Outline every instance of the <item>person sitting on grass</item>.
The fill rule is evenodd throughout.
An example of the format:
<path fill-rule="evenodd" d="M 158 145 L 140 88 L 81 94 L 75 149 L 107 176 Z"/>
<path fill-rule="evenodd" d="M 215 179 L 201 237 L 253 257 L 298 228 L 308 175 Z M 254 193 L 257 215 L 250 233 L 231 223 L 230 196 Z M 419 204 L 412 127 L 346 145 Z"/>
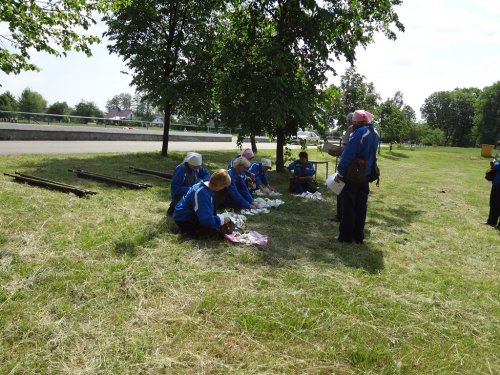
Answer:
<path fill-rule="evenodd" d="M 220 215 L 215 215 L 214 202 L 215 193 L 222 190 L 231 184 L 231 178 L 226 170 L 221 169 L 215 172 L 212 176 L 209 181 L 201 181 L 192 186 L 176 205 L 173 214 L 173 218 L 180 230 L 181 234 L 198 237 L 215 237 L 219 236 L 219 230 L 221 226 L 227 223 L 229 219 Z"/>
<path fill-rule="evenodd" d="M 270 159 L 262 158 L 260 163 L 252 163 L 249 169 L 255 176 L 255 186 L 256 186 L 255 190 L 259 189 L 262 193 L 266 195 L 270 194 L 275 189 L 270 185 L 269 178 L 267 173 L 272 167 L 272 163 Z"/>
<path fill-rule="evenodd" d="M 308 160 L 308 156 L 307 152 L 303 151 L 299 153 L 299 159 L 289 164 L 288 169 L 290 180 L 290 184 L 289 189 L 291 193 L 297 194 L 301 194 L 305 192 L 309 192 L 313 193 L 318 190 L 315 186 L 313 182 L 313 177 L 315 173 L 315 170 L 312 164 Z"/>
<path fill-rule="evenodd" d="M 231 178 L 231 183 L 227 188 L 223 206 L 238 209 L 258 208 L 247 186 L 246 181 L 247 178 L 245 174 L 246 169 L 250 166 L 250 162 L 245 157 L 239 157 L 233 160 L 232 166 L 228 171 L 229 175 Z"/>
<path fill-rule="evenodd" d="M 202 165 L 202 155 L 194 152 L 188 152 L 182 163 L 175 168 L 171 181 L 171 203 L 167 211 L 167 215 L 171 216 L 177 203 L 178 203 L 184 194 L 186 194 L 190 187 L 201 181 L 208 181 L 210 178 L 210 173 Z"/>

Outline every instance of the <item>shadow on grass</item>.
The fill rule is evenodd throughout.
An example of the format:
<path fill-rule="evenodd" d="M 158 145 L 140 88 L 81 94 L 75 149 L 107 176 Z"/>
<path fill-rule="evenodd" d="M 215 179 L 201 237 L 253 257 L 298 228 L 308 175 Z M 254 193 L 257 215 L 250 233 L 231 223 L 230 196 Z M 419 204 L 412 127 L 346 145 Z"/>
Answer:
<path fill-rule="evenodd" d="M 335 197 L 323 190 L 328 202 L 301 199 L 285 193 L 281 198 L 285 201 L 285 205 L 278 208 L 274 208 L 270 214 L 248 218 L 248 228 L 270 236 L 268 246 L 256 249 L 250 248 L 253 253 L 241 261 L 254 266 L 265 265 L 278 267 L 291 265 L 305 260 L 310 262 L 327 264 L 336 267 L 346 266 L 359 268 L 371 273 L 377 272 L 384 268 L 383 252 L 373 246 L 368 237 L 365 245 L 347 245 L 336 242 L 338 234 L 338 224 L 327 220 L 335 214 Z M 66 170 L 70 168 L 82 168 L 98 173 L 134 181 L 154 184 L 153 188 L 142 191 L 134 191 L 125 196 L 126 199 L 140 198 L 144 194 L 152 194 L 154 199 L 164 203 L 166 211 L 170 190 L 168 181 L 160 180 L 153 177 L 128 174 L 128 166 L 171 172 L 183 159 L 185 153 L 175 152 L 165 158 L 155 153 L 117 154 L 103 154 L 74 156 L 32 156 L 20 158 L 15 164 L 18 171 L 96 191 L 101 195 L 108 194 L 113 199 L 112 194 L 120 194 L 123 189 L 93 181 L 81 179 Z M 159 222 L 147 222 L 131 229 L 126 235 L 112 244 L 113 252 L 119 256 L 139 256 L 144 248 L 154 247 L 158 238 L 175 233 L 175 228 L 165 220 L 163 207 L 161 212 L 152 212 L 156 218 L 161 214 Z M 379 212 L 369 213 L 367 230 L 371 225 L 398 228 L 404 227 L 418 212 L 405 212 L 401 209 L 388 215 Z M 221 241 L 207 240 L 180 240 L 195 247 L 207 249 L 210 256 L 219 262 L 227 257 L 231 247 L 221 246 Z M 219 168 L 225 168 L 228 162 L 234 155 L 235 151 L 205 152 L 205 165 L 212 171 Z M 273 170 L 270 174 L 273 185 L 281 192 L 287 192 L 288 179 L 286 174 L 278 174 Z M 233 253 L 243 253 L 247 250 L 241 249 Z"/>
<path fill-rule="evenodd" d="M 398 160 L 409 158 L 409 156 L 403 153 L 397 152 L 383 152 L 385 153 L 381 153 L 378 155 L 379 157 L 395 161 L 400 161 Z"/>

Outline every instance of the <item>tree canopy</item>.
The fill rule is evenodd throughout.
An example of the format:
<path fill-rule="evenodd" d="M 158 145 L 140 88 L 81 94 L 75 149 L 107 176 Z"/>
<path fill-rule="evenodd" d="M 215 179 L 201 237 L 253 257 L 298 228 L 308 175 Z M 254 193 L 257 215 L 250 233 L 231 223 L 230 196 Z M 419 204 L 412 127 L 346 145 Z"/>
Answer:
<path fill-rule="evenodd" d="M 44 113 L 47 105 L 47 102 L 41 94 L 35 91 L 33 91 L 28 88 L 23 90 L 19 99 L 18 106 L 19 111 L 23 112 L 40 113 Z"/>
<path fill-rule="evenodd" d="M 162 155 L 168 155 L 168 138 L 171 114 L 176 107 L 178 111 L 200 112 L 209 108 L 212 88 L 212 58 L 214 38 L 214 22 L 215 12 L 223 3 L 218 0 L 195 1 L 189 0 L 130 0 L 116 7 L 104 18 L 109 28 L 106 34 L 111 43 L 109 47 L 110 52 L 120 55 L 132 72 L 132 82 L 148 101 L 162 109 L 164 113 L 164 129 Z"/>
<path fill-rule="evenodd" d="M 88 117 L 96 117 L 101 118 L 105 115 L 103 113 L 94 102 L 90 101 L 83 101 L 83 100 L 77 104 L 73 113 L 73 115 L 77 116 Z M 87 123 L 90 121 L 86 118 L 83 122 Z"/>
<path fill-rule="evenodd" d="M 479 97 L 476 103 L 475 109 L 474 128 L 474 134 L 476 135 L 476 139 L 479 144 L 495 144 L 500 138 L 500 80 L 492 85 L 484 88 Z"/>
<path fill-rule="evenodd" d="M 132 95 L 128 93 L 120 93 L 122 94 L 115 95 L 112 99 L 108 100 L 106 104 L 106 108 L 108 112 L 112 109 L 129 110 L 132 108 Z"/>
<path fill-rule="evenodd" d="M 425 101 L 421 109 L 422 115 L 427 122 L 427 124 L 433 128 L 438 128 L 443 131 L 445 139 L 445 145 L 465 147 L 475 144 L 472 134 L 473 123 L 475 110 L 475 103 L 480 94 L 480 90 L 476 88 L 458 88 L 452 91 L 442 91 L 431 94 Z"/>
<path fill-rule="evenodd" d="M 333 69 L 333 59 L 343 57 L 352 63 L 355 59 L 355 50 L 358 45 L 365 46 L 373 40 L 374 32 L 382 31 L 390 38 L 395 38 L 395 34 L 391 27 L 395 26 L 399 31 L 404 29 L 392 7 L 402 2 L 389 0 L 365 3 L 353 0 L 344 2 L 332 1 L 266 0 L 251 0 L 247 1 L 235 1 L 235 9 L 228 21 L 228 30 L 233 30 L 237 33 L 233 38 L 235 44 L 234 49 L 238 51 L 237 41 L 241 38 L 248 41 L 247 46 L 250 50 L 239 49 L 242 53 L 231 53 L 232 58 L 227 62 L 234 74 L 231 80 L 236 81 L 239 72 L 245 72 L 244 81 L 250 84 L 232 88 L 232 94 L 241 105 L 250 100 L 259 103 L 259 114 L 265 114 L 266 127 L 269 133 L 277 137 L 277 171 L 283 170 L 283 148 L 286 136 L 294 133 L 298 127 L 315 126 L 322 115 L 321 110 L 324 103 L 324 94 L 322 89 L 326 81 L 326 72 Z M 263 129 L 258 126 L 251 131 L 256 132 Z M 244 23 L 243 28 L 234 25 Z M 243 16 L 235 15 L 239 11 Z M 250 56 L 252 63 L 247 62 Z"/>
<path fill-rule="evenodd" d="M 6 25 L 7 32 L 0 34 L 0 60 L 0 70 L 7 74 L 17 74 L 24 70 L 39 70 L 34 64 L 30 63 L 30 55 L 33 50 L 45 52 L 57 56 L 66 56 L 67 51 L 72 50 L 84 52 L 87 56 L 91 55 L 90 45 L 99 41 L 97 36 L 82 34 L 79 29 L 88 30 L 90 26 L 96 23 L 92 13 L 104 9 L 105 1 L 93 0 L 70 0 L 42 1 L 30 0 L 24 1 L 0 0 L 0 25 Z M 3 46 L 10 45 L 11 49 Z"/>
<path fill-rule="evenodd" d="M 0 110 L 5 111 L 16 111 L 18 107 L 18 104 L 16 99 L 13 94 L 8 91 L 7 91 L 0 95 Z"/>

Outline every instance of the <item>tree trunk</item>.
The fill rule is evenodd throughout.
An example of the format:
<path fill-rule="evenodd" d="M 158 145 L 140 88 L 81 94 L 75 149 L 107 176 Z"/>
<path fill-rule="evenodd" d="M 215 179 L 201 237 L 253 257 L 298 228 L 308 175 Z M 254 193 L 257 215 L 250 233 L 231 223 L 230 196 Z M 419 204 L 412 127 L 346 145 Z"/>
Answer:
<path fill-rule="evenodd" d="M 164 106 L 164 124 L 163 141 L 162 145 L 161 156 L 167 156 L 168 152 L 169 130 L 170 126 L 170 122 L 171 112 L 172 106 L 168 103 L 167 102 Z"/>
<path fill-rule="evenodd" d="M 252 150 L 254 153 L 255 155 L 257 152 L 257 148 L 256 144 L 255 135 L 251 134 L 253 135 L 250 135 L 251 146 Z"/>
<path fill-rule="evenodd" d="M 285 171 L 284 162 L 284 154 L 283 150 L 285 143 L 285 137 L 284 128 L 280 126 L 277 130 L 277 136 L 276 157 L 276 172 L 280 173 Z"/>

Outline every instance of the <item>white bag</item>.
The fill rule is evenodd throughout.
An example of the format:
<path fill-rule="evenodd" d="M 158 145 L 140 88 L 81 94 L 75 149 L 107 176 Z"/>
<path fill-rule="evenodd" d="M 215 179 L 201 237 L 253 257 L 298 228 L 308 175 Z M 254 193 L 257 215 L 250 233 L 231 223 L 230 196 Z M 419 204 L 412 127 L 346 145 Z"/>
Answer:
<path fill-rule="evenodd" d="M 334 175 L 329 176 L 327 180 L 326 181 L 326 185 L 334 194 L 339 195 L 344 187 L 345 185 L 346 184 L 342 181 L 335 182 L 335 178 L 337 175 L 337 173 L 332 174 Z"/>

